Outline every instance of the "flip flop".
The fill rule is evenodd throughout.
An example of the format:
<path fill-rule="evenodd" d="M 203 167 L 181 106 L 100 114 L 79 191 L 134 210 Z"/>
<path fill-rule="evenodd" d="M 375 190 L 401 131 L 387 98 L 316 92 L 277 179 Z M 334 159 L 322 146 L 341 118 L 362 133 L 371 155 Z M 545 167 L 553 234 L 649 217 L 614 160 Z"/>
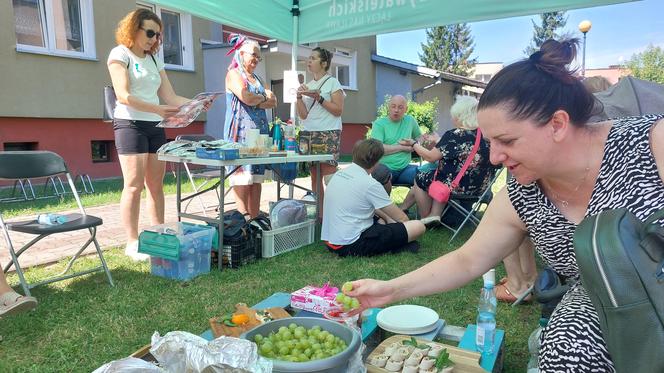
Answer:
<path fill-rule="evenodd" d="M 26 311 L 33 309 L 37 306 L 37 301 L 34 297 L 28 296 L 24 296 L 12 291 L 0 295 L 0 317 L 1 317 Z"/>
<path fill-rule="evenodd" d="M 513 306 L 522 303 L 528 303 L 533 300 L 531 294 L 533 287 L 531 287 L 523 293 L 516 297 L 507 287 L 506 282 L 504 283 L 500 283 L 495 287 L 496 295 L 496 299 L 499 301 L 512 304 Z"/>

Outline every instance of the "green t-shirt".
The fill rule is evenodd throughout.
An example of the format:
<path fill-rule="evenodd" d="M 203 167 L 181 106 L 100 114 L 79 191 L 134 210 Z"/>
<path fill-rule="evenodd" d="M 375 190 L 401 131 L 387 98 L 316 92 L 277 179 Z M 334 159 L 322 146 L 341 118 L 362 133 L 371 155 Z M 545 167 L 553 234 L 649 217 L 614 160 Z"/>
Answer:
<path fill-rule="evenodd" d="M 382 117 L 373 122 L 371 134 L 371 137 L 378 140 L 387 145 L 396 145 L 402 139 L 415 139 L 421 135 L 421 131 L 415 119 L 409 115 L 405 115 L 400 122 L 392 122 L 389 117 Z M 411 152 L 399 152 L 387 155 L 381 158 L 380 162 L 387 166 L 391 170 L 400 170 L 405 168 L 411 161 Z"/>

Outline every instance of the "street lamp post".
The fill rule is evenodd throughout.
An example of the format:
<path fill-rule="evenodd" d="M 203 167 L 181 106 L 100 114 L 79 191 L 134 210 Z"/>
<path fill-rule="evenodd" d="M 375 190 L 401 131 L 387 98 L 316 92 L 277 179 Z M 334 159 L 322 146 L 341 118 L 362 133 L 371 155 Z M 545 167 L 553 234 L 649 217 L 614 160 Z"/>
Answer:
<path fill-rule="evenodd" d="M 584 20 L 579 23 L 578 28 L 583 34 L 583 46 L 582 67 L 582 71 L 581 75 L 585 78 L 585 68 L 586 46 L 586 40 L 587 32 L 591 29 L 592 25 L 592 23 L 588 20 Z"/>

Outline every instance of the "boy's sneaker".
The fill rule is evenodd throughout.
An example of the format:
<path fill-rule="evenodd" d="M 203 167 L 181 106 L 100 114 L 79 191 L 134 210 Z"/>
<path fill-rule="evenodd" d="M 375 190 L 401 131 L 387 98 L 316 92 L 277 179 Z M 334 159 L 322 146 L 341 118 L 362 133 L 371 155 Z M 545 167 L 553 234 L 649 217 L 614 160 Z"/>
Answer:
<path fill-rule="evenodd" d="M 442 223 L 441 222 L 440 216 L 431 216 L 420 219 L 420 220 L 425 226 L 430 227 L 438 226 Z"/>

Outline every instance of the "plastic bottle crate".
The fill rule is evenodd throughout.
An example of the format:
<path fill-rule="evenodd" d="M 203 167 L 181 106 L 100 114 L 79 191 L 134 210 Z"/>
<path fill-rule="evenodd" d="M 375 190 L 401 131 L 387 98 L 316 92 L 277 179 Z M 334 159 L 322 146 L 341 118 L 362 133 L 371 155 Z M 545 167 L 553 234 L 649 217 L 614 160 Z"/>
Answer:
<path fill-rule="evenodd" d="M 258 227 L 251 225 L 249 234 L 236 239 L 231 239 L 225 238 L 222 253 L 222 263 L 224 267 L 235 268 L 251 263 L 261 258 L 261 231 Z M 212 262 L 214 266 L 218 265 L 218 256 L 214 248 Z M 215 229 L 215 236 L 213 246 L 218 247 L 217 235 Z"/>
<path fill-rule="evenodd" d="M 262 231 L 262 257 L 267 258 L 282 254 L 313 243 L 314 239 L 314 234 L 315 220 L 311 219 L 303 222 L 267 231 Z"/>
<path fill-rule="evenodd" d="M 145 229 L 139 236 L 139 252 L 151 255 L 151 273 L 157 276 L 180 280 L 188 280 L 210 271 L 210 253 L 215 232 L 214 228 L 204 225 L 199 225 L 183 222 L 160 225 Z"/>

